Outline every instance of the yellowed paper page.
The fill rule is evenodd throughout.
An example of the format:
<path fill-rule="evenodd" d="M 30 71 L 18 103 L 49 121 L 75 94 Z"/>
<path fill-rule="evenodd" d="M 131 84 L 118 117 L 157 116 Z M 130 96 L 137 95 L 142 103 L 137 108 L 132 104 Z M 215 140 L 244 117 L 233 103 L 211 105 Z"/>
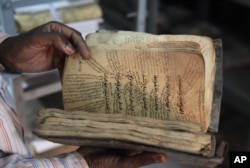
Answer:
<path fill-rule="evenodd" d="M 120 48 L 125 46 L 135 48 L 139 48 L 143 45 L 158 42 L 162 42 L 175 43 L 177 42 L 186 43 L 181 47 L 187 49 L 192 49 L 200 51 L 204 60 L 205 66 L 205 84 L 204 103 L 204 107 L 205 113 L 201 115 L 203 115 L 205 120 L 203 125 L 206 125 L 204 129 L 206 129 L 210 122 L 210 117 L 212 109 L 213 92 L 214 86 L 215 62 L 215 53 L 213 45 L 211 38 L 205 36 L 187 35 L 155 35 L 147 33 L 127 31 L 120 31 L 116 32 L 111 32 L 93 33 L 88 36 L 86 40 L 88 44 L 91 48 L 95 48 L 95 46 L 107 48 L 112 46 L 113 49 L 115 47 Z"/>
<path fill-rule="evenodd" d="M 100 48 L 96 48 L 91 51 L 92 58 L 88 60 L 83 60 L 77 55 L 73 58 L 68 59 L 65 69 L 63 84 L 63 89 L 64 105 L 66 110 L 81 110 L 98 113 L 115 114 L 124 114 L 132 116 L 143 117 L 165 120 L 178 120 L 199 123 L 205 128 L 204 93 L 205 87 L 204 82 L 205 74 L 205 70 L 203 57 L 199 54 L 185 51 L 176 51 L 161 49 L 142 49 L 138 50 L 134 49 L 122 49 L 116 50 Z"/>

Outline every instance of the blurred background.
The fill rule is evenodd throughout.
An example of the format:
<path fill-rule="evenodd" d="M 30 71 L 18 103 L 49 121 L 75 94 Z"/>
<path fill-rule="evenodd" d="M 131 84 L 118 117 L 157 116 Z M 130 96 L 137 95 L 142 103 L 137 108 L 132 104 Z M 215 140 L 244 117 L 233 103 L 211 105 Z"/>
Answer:
<path fill-rule="evenodd" d="M 221 107 L 220 124 L 217 138 L 221 140 L 226 140 L 229 144 L 229 151 L 250 151 L 250 80 L 249 76 L 250 72 L 250 0 L 132 0 L 43 0 L 0 0 L 0 27 L 1 31 L 12 35 L 23 33 L 35 27 L 52 20 L 60 21 L 80 31 L 84 37 L 91 32 L 107 30 L 129 30 L 159 34 L 191 34 L 208 36 L 214 39 L 221 39 L 223 43 L 223 94 Z M 36 111 L 43 107 L 49 107 L 62 108 L 60 77 L 56 70 L 42 73 L 14 75 L 9 79 L 11 84 L 9 88 L 16 100 L 17 110 L 21 115 L 25 130 L 25 139 L 34 156 L 40 157 L 46 155 L 51 149 L 57 150 L 63 147 L 58 144 L 54 144 L 40 139 L 32 134 L 32 129 L 34 128 Z M 169 162 L 164 165 L 154 165 L 149 167 L 155 168 L 172 167 L 181 167 L 186 168 L 195 166 L 182 165 L 176 162 L 174 158 L 170 158 Z M 218 167 L 226 168 L 229 167 L 227 154 L 224 163 Z M 64 150 L 70 150 L 75 147 L 68 146 L 64 146 Z"/>

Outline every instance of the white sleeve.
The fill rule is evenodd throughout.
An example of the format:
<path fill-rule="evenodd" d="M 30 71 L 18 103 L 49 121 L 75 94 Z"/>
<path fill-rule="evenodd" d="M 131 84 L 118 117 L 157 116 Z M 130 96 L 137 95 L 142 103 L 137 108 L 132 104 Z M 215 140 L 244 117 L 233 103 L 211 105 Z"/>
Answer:
<path fill-rule="evenodd" d="M 4 167 L 8 168 L 19 167 L 39 168 L 64 168 L 89 168 L 85 160 L 81 156 L 79 153 L 75 152 L 72 153 L 63 155 L 57 157 L 47 158 L 31 159 L 33 158 L 27 159 L 28 158 L 23 158 L 23 156 L 16 154 L 12 154 L 8 156 L 1 158 L 0 159 L 0 167 Z"/>

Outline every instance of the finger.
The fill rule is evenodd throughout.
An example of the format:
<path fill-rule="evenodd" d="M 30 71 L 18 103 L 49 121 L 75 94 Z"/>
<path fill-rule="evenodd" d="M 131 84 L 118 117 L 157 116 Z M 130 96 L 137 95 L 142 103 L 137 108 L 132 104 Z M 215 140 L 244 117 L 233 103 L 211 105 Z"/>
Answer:
<path fill-rule="evenodd" d="M 50 30 L 55 32 L 55 31 L 60 33 L 64 36 L 70 41 L 72 41 L 73 44 L 75 48 L 76 47 L 78 51 L 82 57 L 88 59 L 90 57 L 89 50 L 80 32 L 79 32 L 72 28 L 58 22 L 52 22 L 47 25 L 53 30 Z"/>
<path fill-rule="evenodd" d="M 76 50 L 75 49 L 73 46 L 65 37 L 58 33 L 53 33 L 52 35 L 51 33 L 52 41 L 52 46 L 53 46 L 57 49 L 65 54 L 70 55 L 74 54 Z"/>
<path fill-rule="evenodd" d="M 125 166 L 123 167 L 140 167 L 156 163 L 162 163 L 166 162 L 167 158 L 165 154 L 159 153 L 153 153 L 145 152 L 143 153 L 129 157 L 125 157 L 124 160 L 124 164 Z"/>
<path fill-rule="evenodd" d="M 76 32 L 72 32 L 71 37 L 72 40 L 78 51 L 83 58 L 88 59 L 90 58 L 90 55 L 89 50 L 85 42 L 80 34 Z"/>
<path fill-rule="evenodd" d="M 67 55 L 71 55 L 75 53 L 75 49 L 68 39 L 67 39 L 59 33 L 51 32 L 50 33 L 44 32 L 45 33 L 40 33 L 36 35 L 36 38 L 34 44 L 36 47 L 41 48 L 47 47 L 50 48 L 52 46 L 56 49 Z"/>

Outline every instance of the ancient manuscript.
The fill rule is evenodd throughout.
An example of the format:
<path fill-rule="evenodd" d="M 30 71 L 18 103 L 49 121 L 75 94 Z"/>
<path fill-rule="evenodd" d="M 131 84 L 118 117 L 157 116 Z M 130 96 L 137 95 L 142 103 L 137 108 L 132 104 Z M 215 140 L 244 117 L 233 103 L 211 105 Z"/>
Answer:
<path fill-rule="evenodd" d="M 91 58 L 87 60 L 82 59 L 78 53 L 72 56 L 69 56 L 66 62 L 63 77 L 63 94 L 64 110 L 53 109 L 41 110 L 38 114 L 38 118 L 41 123 L 35 131 L 38 135 L 46 136 L 71 137 L 125 141 L 193 153 L 207 155 L 211 152 L 213 136 L 207 133 L 210 126 L 214 86 L 215 70 L 215 52 L 211 38 L 191 35 L 156 35 L 134 32 L 120 31 L 122 32 L 110 32 L 94 33 L 87 36 L 86 41 L 90 51 Z"/>

